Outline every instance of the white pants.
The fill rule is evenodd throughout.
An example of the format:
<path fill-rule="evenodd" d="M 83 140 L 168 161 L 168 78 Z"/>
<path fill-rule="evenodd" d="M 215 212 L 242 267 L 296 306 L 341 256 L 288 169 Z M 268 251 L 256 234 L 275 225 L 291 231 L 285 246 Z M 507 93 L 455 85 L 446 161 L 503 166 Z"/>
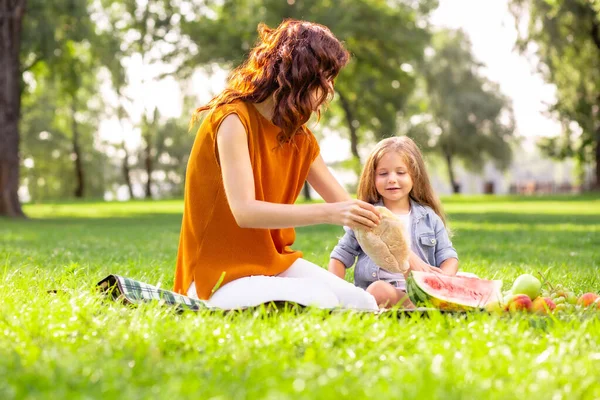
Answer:
<path fill-rule="evenodd" d="M 285 301 L 294 302 L 302 305 L 328 309 L 339 307 L 364 310 L 379 310 L 375 300 L 372 295 L 316 265 L 303 259 L 298 259 L 288 269 L 276 276 L 251 276 L 238 279 L 228 283 L 219 288 L 206 302 L 208 306 L 223 309 L 236 309 L 255 306 L 274 301 Z M 194 282 L 192 282 L 187 293 L 188 297 L 198 299 Z"/>

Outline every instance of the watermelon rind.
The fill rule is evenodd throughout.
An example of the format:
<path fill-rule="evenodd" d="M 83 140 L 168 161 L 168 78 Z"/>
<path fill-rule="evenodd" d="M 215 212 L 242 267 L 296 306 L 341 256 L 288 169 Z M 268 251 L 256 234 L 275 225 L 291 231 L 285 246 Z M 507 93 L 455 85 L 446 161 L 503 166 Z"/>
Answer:
<path fill-rule="evenodd" d="M 415 283 L 411 273 L 407 280 L 407 290 L 409 297 L 413 303 L 423 303 L 427 302 L 428 298 L 427 294 L 420 289 Z"/>

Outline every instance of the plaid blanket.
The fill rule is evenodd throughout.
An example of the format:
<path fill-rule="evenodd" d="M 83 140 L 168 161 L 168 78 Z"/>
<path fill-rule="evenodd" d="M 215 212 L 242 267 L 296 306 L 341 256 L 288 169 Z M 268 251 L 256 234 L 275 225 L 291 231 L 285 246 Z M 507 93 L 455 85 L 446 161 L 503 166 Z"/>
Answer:
<path fill-rule="evenodd" d="M 109 275 L 97 284 L 101 292 L 117 301 L 121 301 L 127 304 L 137 304 L 155 301 L 161 301 L 167 305 L 174 306 L 183 310 L 188 310 L 197 311 L 203 309 L 211 309 L 202 301 L 198 300 L 170 291 L 158 288 L 152 285 L 132 279 L 117 275 Z"/>
<path fill-rule="evenodd" d="M 114 274 L 108 276 L 100 281 L 97 285 L 100 291 L 107 296 L 116 301 L 120 301 L 126 304 L 137 304 L 146 303 L 154 301 L 160 301 L 169 306 L 173 306 L 182 311 L 187 310 L 197 311 L 202 310 L 219 310 L 208 306 L 205 302 L 198 300 L 139 281 Z M 330 310 L 331 313 L 350 312 L 352 313 L 363 314 L 397 315 L 418 314 L 425 316 L 432 312 L 449 313 L 431 308 L 419 307 L 415 309 L 399 309 L 372 311 L 367 311 L 343 309 L 336 309 Z M 274 305 L 283 302 L 273 302 Z"/>

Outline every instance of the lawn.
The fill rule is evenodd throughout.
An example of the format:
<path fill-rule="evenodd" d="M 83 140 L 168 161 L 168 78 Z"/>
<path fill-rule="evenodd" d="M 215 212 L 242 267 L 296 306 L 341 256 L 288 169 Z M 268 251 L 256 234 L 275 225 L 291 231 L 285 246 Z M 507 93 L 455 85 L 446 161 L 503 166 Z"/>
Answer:
<path fill-rule="evenodd" d="M 95 283 L 113 272 L 171 289 L 182 209 L 182 201 L 116 203 L 70 203 L 29 205 L 24 209 L 31 218 L 26 221 L 0 220 L 0 399 L 130 398 L 261 399 L 407 398 L 484 399 L 528 398 L 533 399 L 600 399 L 600 313 L 541 318 L 529 315 L 499 316 L 480 313 L 463 316 L 439 314 L 399 318 L 351 313 L 329 313 L 317 310 L 266 312 L 259 310 L 227 314 L 206 312 L 177 314 L 172 309 L 153 304 L 132 308 L 105 300 L 94 290 Z M 520 273 L 544 271 L 551 282 L 559 283 L 578 292 L 600 291 L 600 196 L 537 198 L 487 197 L 451 197 L 443 199 L 454 231 L 453 241 L 461 259 L 461 269 L 488 278 L 503 279 L 506 290 Z M 342 229 L 337 226 L 299 228 L 296 248 L 303 250 L 306 258 L 324 267 Z"/>

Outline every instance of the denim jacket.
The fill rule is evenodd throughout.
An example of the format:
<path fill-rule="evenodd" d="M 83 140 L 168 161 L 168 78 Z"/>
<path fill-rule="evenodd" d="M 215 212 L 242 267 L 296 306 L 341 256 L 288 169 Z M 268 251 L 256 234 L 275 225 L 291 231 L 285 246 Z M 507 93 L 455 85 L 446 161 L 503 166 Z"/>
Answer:
<path fill-rule="evenodd" d="M 422 260 L 433 266 L 439 267 L 446 259 L 458 257 L 443 223 L 439 216 L 429 207 L 422 205 L 410 199 L 412 219 L 411 236 L 411 248 Z M 405 289 L 405 279 L 401 273 L 392 273 L 376 265 L 363 251 L 357 241 L 354 233 L 349 227 L 344 227 L 345 234 L 331 252 L 330 258 L 336 259 L 343 263 L 346 268 L 352 267 L 358 257 L 354 273 L 354 282 L 356 286 L 366 289 L 372 283 L 378 280 L 386 281 L 401 289 Z M 381 201 L 375 206 L 384 206 Z"/>

